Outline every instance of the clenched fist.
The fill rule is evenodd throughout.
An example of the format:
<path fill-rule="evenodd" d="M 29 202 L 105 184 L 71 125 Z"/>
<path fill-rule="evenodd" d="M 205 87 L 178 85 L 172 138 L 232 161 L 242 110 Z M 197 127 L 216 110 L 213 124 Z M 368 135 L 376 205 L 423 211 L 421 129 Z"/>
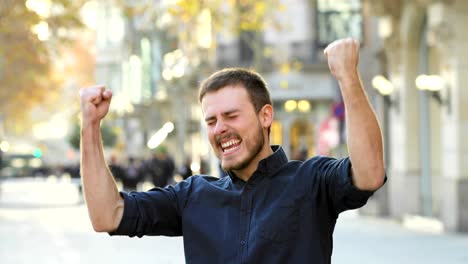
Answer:
<path fill-rule="evenodd" d="M 111 90 L 107 89 L 101 85 L 92 86 L 83 88 L 79 91 L 81 107 L 82 115 L 82 124 L 92 124 L 99 123 L 104 117 L 108 112 L 112 96 Z"/>
<path fill-rule="evenodd" d="M 334 41 L 325 48 L 324 53 L 328 60 L 328 64 L 331 72 L 337 79 L 339 81 L 343 81 L 357 76 L 357 68 L 359 57 L 359 42 L 351 38 L 347 38 Z"/>

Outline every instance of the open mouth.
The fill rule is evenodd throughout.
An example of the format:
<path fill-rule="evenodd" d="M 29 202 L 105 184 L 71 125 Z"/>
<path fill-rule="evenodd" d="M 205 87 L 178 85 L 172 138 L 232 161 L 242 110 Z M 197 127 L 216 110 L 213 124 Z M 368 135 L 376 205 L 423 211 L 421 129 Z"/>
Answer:
<path fill-rule="evenodd" d="M 224 155 L 230 154 L 236 151 L 240 146 L 241 140 L 237 139 L 232 139 L 227 141 L 221 142 L 221 144 L 220 145 Z"/>

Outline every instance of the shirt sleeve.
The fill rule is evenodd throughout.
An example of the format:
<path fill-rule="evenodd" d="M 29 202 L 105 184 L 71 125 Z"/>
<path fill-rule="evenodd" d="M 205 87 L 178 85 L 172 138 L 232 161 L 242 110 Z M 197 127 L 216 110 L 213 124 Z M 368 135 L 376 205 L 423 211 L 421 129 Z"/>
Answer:
<path fill-rule="evenodd" d="M 352 182 L 351 173 L 351 162 L 349 158 L 337 159 L 320 156 L 312 159 L 315 168 L 314 170 L 317 183 L 321 185 L 320 189 L 324 191 L 331 209 L 337 215 L 342 212 L 347 210 L 360 208 L 366 204 L 368 200 L 374 193 L 374 191 L 367 191 L 358 189 Z"/>
<path fill-rule="evenodd" d="M 141 237 L 145 235 L 154 235 L 177 236 L 182 235 L 181 216 L 181 212 L 185 206 L 186 200 L 191 188 L 191 179 L 179 183 L 174 186 L 170 186 L 163 188 L 155 188 L 145 192 L 132 192 L 128 193 L 122 192 L 120 193 L 124 200 L 124 210 L 122 219 L 116 231 L 108 233 L 111 235 L 123 235 L 132 237 L 136 236 Z"/>

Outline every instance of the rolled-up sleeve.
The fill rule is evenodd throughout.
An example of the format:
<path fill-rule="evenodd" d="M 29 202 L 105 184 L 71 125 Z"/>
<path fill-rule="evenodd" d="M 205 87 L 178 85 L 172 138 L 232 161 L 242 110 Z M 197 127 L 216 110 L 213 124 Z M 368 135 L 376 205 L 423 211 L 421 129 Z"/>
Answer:
<path fill-rule="evenodd" d="M 360 190 L 353 184 L 351 174 L 351 162 L 349 157 L 338 159 L 320 156 L 312 159 L 314 169 L 314 173 L 318 179 L 316 183 L 320 184 L 322 190 L 326 190 L 327 196 L 331 203 L 331 207 L 334 212 L 332 212 L 336 215 L 346 210 L 355 209 L 359 208 L 365 205 L 370 197 L 375 193 L 372 191 Z"/>
<path fill-rule="evenodd" d="M 129 193 L 121 192 L 121 195 L 124 200 L 124 210 L 122 219 L 117 229 L 113 232 L 108 233 L 111 235 L 121 235 L 133 237 L 141 237 L 145 235 L 154 235 L 177 236 L 182 235 L 181 214 L 191 187 L 191 181 L 187 180 L 180 183 L 175 186 L 170 186 L 163 188 L 155 188 L 145 192 L 131 192 Z"/>
<path fill-rule="evenodd" d="M 338 170 L 339 174 L 335 176 L 336 178 L 332 180 L 333 183 L 331 187 L 336 189 L 336 192 L 334 192 L 334 206 L 338 213 L 342 212 L 346 210 L 355 209 L 359 208 L 365 205 L 370 197 L 374 194 L 374 191 L 368 191 L 359 189 L 353 184 L 351 175 L 351 162 L 349 158 L 345 158 L 337 161 L 339 168 Z"/>

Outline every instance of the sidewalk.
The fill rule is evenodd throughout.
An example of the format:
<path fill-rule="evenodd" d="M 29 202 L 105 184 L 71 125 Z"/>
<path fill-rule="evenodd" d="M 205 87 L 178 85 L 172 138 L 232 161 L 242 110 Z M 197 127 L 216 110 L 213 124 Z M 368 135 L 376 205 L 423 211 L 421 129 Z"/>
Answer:
<path fill-rule="evenodd" d="M 411 264 L 415 263 L 436 264 L 444 263 L 451 264 L 464 264 L 468 263 L 468 234 L 435 233 L 419 231 L 406 228 L 400 223 L 391 219 L 378 218 L 358 215 L 354 212 L 348 212 L 341 215 L 336 227 L 334 238 L 334 251 L 332 259 L 332 263 L 387 264 L 385 263 Z"/>

